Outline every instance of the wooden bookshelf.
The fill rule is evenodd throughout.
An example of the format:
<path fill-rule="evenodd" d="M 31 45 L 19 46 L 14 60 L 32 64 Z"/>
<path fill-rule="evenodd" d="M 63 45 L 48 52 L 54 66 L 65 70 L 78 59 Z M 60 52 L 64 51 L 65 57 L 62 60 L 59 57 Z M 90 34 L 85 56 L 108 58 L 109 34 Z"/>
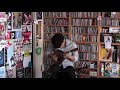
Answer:
<path fill-rule="evenodd" d="M 73 40 L 78 46 L 81 45 L 90 45 L 90 47 L 94 47 L 92 46 L 96 45 L 97 49 L 95 53 L 91 51 L 84 51 L 80 50 L 79 53 L 83 53 L 94 54 L 97 56 L 97 59 L 89 60 L 91 59 L 78 59 L 81 60 L 89 61 L 90 63 L 94 63 L 94 61 L 97 65 L 97 69 L 96 67 L 95 69 L 97 73 L 97 76 L 95 77 L 100 78 L 104 78 L 102 77 L 106 78 L 103 76 L 101 76 L 101 63 L 106 62 L 108 61 L 101 61 L 100 57 L 101 53 L 101 47 L 105 45 L 104 42 L 102 42 L 100 41 L 101 37 L 100 35 L 103 28 L 110 28 L 108 27 L 116 28 L 120 28 L 120 26 L 117 26 L 113 24 L 109 25 L 102 23 L 101 22 L 105 20 L 120 20 L 120 15 L 116 15 L 115 18 L 111 17 L 107 17 L 107 18 L 104 17 L 105 13 L 106 12 L 87 12 L 85 13 L 89 13 L 85 15 L 84 16 L 84 12 L 64 12 L 64 14 L 61 12 L 58 14 L 62 16 L 58 16 L 54 14 L 56 13 L 51 12 L 44 12 L 45 16 L 44 14 L 44 19 L 46 19 L 50 19 L 53 20 L 57 19 L 58 21 L 62 19 L 63 20 L 65 19 L 67 23 L 68 24 L 61 24 L 63 25 L 58 24 L 43 24 L 45 25 L 43 26 L 48 28 L 46 29 L 44 28 L 44 37 L 46 34 L 50 34 L 52 35 L 56 33 L 58 32 L 46 32 L 46 31 L 47 30 L 51 29 L 48 27 L 53 27 L 51 28 L 57 27 L 57 29 L 59 28 L 64 31 L 66 26 L 67 28 L 67 32 L 60 32 L 59 30 L 58 33 L 61 33 L 66 36 L 67 34 L 68 39 Z M 44 38 L 43 42 L 45 43 L 49 43 L 47 44 L 50 45 L 50 39 L 46 39 Z M 89 39 L 88 41 L 84 41 L 80 39 L 83 38 L 79 35 L 85 36 L 85 38 Z M 112 45 L 119 46 L 120 44 L 120 43 L 112 43 Z M 87 24 L 85 24 L 82 22 L 87 22 Z M 86 75 L 85 76 L 91 77 L 92 76 Z M 85 74 L 81 74 L 83 77 L 84 75 Z M 108 62 L 111 63 L 115 63 L 113 62 Z M 91 32 L 90 34 L 87 32 Z M 92 70 L 88 68 L 90 71 Z M 117 14 L 119 14 L 118 11 Z M 81 14 L 79 13 L 83 13 L 83 14 Z M 44 21 L 44 23 L 45 23 L 45 20 Z M 89 40 L 94 40 L 92 41 Z M 49 65 L 48 62 L 47 64 Z M 95 39 L 96 37 L 96 41 Z M 44 52 L 46 52 L 45 50 Z M 48 15 L 49 14 L 51 15 Z M 81 15 L 78 15 L 79 14 Z M 99 18 L 100 17 L 102 18 Z M 81 22 L 83 23 L 80 23 Z M 96 42 L 93 42 L 94 41 Z"/>

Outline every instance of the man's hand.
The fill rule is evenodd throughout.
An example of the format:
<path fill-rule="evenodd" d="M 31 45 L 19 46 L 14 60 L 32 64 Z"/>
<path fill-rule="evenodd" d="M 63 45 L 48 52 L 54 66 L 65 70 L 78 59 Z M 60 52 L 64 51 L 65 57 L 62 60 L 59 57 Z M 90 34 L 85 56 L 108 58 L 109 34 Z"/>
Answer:
<path fill-rule="evenodd" d="M 55 61 L 57 61 L 57 57 L 58 58 L 56 55 L 50 54 L 49 53 L 48 58 L 50 58 Z"/>
<path fill-rule="evenodd" d="M 70 55 L 69 53 L 66 53 L 64 57 L 68 59 L 69 59 L 69 60 L 74 62 L 75 61 L 75 57 Z"/>

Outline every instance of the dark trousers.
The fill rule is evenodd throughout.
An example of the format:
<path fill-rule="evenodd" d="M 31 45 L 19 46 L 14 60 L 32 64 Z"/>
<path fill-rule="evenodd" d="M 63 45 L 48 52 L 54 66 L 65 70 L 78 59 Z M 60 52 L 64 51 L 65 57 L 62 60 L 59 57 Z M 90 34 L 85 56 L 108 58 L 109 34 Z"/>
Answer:
<path fill-rule="evenodd" d="M 63 72 L 64 78 L 76 78 L 75 71 L 73 67 L 71 66 L 66 67 L 64 70 L 63 68 Z"/>

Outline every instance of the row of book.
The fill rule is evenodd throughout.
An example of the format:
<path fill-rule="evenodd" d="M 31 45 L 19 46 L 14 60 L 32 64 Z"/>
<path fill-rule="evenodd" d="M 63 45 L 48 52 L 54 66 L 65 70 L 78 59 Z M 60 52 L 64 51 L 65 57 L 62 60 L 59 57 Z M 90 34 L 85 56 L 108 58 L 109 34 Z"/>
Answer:
<path fill-rule="evenodd" d="M 68 16 L 73 17 L 94 17 L 92 18 L 96 17 L 97 19 L 98 15 L 98 12 L 72 12 L 68 13 L 71 14 Z"/>
<path fill-rule="evenodd" d="M 81 25 L 85 26 L 98 25 L 97 19 L 72 19 L 71 22 L 72 25 L 80 25 L 83 26 Z"/>
<path fill-rule="evenodd" d="M 69 12 L 43 12 L 43 16 L 46 17 L 68 17 L 69 16 Z"/>
<path fill-rule="evenodd" d="M 44 19 L 44 25 L 68 25 L 69 24 L 69 20 L 65 18 L 61 18 L 57 19 L 59 18 L 53 18 L 55 19 L 48 18 L 50 19 Z"/>
<path fill-rule="evenodd" d="M 70 37 L 70 39 L 74 41 L 85 42 L 97 42 L 98 41 L 97 36 L 91 35 L 93 36 L 89 35 L 83 35 L 75 34 L 71 34 Z"/>
<path fill-rule="evenodd" d="M 88 60 L 97 60 L 98 58 L 97 54 L 90 53 L 86 53 L 80 52 L 79 55 L 79 59 Z"/>
<path fill-rule="evenodd" d="M 73 33 L 88 34 L 98 34 L 98 28 L 94 27 L 71 27 L 71 28 L 70 32 Z"/>
<path fill-rule="evenodd" d="M 114 20 L 107 18 L 109 19 L 102 19 L 100 23 L 101 26 L 120 26 L 120 20 Z"/>
<path fill-rule="evenodd" d="M 58 32 L 67 33 L 69 31 L 69 27 L 65 26 L 60 26 L 62 27 L 57 26 L 53 27 L 45 26 L 44 28 L 44 32 Z"/>
<path fill-rule="evenodd" d="M 78 49 L 79 51 L 88 52 L 94 53 L 98 52 L 98 46 L 95 44 L 82 44 L 84 45 L 78 44 Z"/>

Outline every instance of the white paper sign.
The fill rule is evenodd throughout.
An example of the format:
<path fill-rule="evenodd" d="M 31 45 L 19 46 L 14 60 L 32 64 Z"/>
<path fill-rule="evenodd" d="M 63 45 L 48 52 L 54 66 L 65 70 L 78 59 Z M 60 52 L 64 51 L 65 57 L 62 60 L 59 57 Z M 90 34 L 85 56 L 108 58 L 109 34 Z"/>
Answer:
<path fill-rule="evenodd" d="M 5 66 L 1 67 L 0 68 L 0 78 L 6 78 L 6 75 Z"/>
<path fill-rule="evenodd" d="M 113 36 L 104 36 L 105 48 L 107 49 L 111 49 L 112 37 Z"/>
<path fill-rule="evenodd" d="M 29 57 L 24 57 L 23 64 L 24 69 L 26 67 L 28 67 L 29 63 L 30 61 L 31 63 L 31 56 L 27 56 Z"/>

